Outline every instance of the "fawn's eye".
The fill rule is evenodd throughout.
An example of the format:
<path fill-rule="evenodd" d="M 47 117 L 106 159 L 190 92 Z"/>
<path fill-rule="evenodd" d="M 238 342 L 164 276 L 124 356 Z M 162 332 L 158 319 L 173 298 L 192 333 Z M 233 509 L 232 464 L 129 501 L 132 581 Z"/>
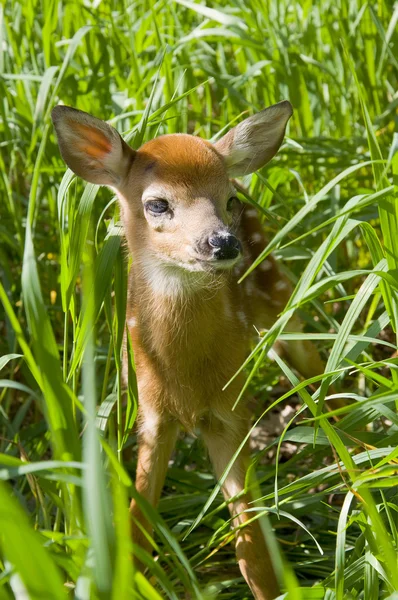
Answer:
<path fill-rule="evenodd" d="M 159 215 L 164 213 L 168 211 L 169 209 L 169 205 L 167 201 L 162 199 L 157 199 L 155 200 L 151 200 L 145 203 L 145 209 L 149 212 L 154 215 Z"/>
<path fill-rule="evenodd" d="M 229 211 L 233 210 L 233 209 L 235 206 L 239 201 L 237 197 L 234 196 L 230 198 L 229 199 L 227 203 L 227 210 Z"/>

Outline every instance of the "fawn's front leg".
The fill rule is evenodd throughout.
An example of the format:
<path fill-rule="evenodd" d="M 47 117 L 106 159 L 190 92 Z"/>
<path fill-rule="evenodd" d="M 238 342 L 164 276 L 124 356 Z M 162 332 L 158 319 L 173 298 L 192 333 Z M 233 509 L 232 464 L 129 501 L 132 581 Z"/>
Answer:
<path fill-rule="evenodd" d="M 236 554 L 240 569 L 256 600 L 272 600 L 279 595 L 279 587 L 268 550 L 258 519 L 237 531 L 236 536 Z M 247 421 L 238 417 L 227 426 L 223 422 L 215 420 L 201 429 L 217 477 L 220 478 L 235 452 L 247 433 Z M 249 459 L 247 446 L 245 447 L 238 456 L 229 472 L 222 489 L 226 501 L 245 490 L 245 477 Z M 245 493 L 237 499 L 229 503 L 228 507 L 233 518 L 233 526 L 237 527 L 251 519 L 255 514 L 243 512 L 249 508 L 249 503 L 252 499 L 249 493 Z"/>
<path fill-rule="evenodd" d="M 136 481 L 136 490 L 155 508 L 159 500 L 164 483 L 170 456 L 174 447 L 178 431 L 177 423 L 168 419 L 143 405 L 139 413 L 138 454 Z M 145 517 L 136 501 L 132 500 L 130 507 L 132 518 L 132 536 L 133 542 L 149 552 L 151 551 L 151 545 L 146 536 L 145 532 L 152 536 L 152 526 Z"/>

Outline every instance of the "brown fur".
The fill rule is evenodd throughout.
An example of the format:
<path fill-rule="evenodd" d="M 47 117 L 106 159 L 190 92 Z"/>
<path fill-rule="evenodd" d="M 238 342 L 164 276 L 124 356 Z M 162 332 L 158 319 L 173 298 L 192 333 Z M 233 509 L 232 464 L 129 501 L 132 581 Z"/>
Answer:
<path fill-rule="evenodd" d="M 248 354 L 255 328 L 270 327 L 289 298 L 291 288 L 272 257 L 268 257 L 240 286 L 237 282 L 239 277 L 264 248 L 265 242 L 258 216 L 252 207 L 235 206 L 233 211 L 226 202 L 235 194 L 229 175 L 243 174 L 263 165 L 279 148 L 291 110 L 289 103 L 283 102 L 246 120 L 215 144 L 184 134 L 164 136 L 149 142 L 136 152 L 130 149 L 108 125 L 86 114 L 64 107 L 56 107 L 54 118 L 62 153 L 67 163 L 87 180 L 110 185 L 117 193 L 121 205 L 127 241 L 133 260 L 130 274 L 127 321 L 134 348 L 139 392 L 139 445 L 136 488 L 154 507 L 159 500 L 169 460 L 180 425 L 190 430 L 200 428 L 216 473 L 219 479 L 248 431 L 249 417 L 243 400 L 233 412 L 232 408 L 243 383 L 241 375 L 223 392 L 223 387 L 239 368 Z M 272 600 L 280 593 L 276 575 L 259 524 L 257 520 L 236 533 L 236 552 L 241 571 L 257 600 Z M 245 476 L 249 455 L 246 446 L 234 463 L 223 485 L 223 493 L 229 505 L 234 526 L 247 522 L 250 495 L 245 488 Z M 225 235 L 235 234 L 243 243 L 242 261 L 220 271 L 209 253 L 210 237 L 220 231 Z M 296 342 L 285 345 L 292 362 L 307 376 L 319 373 L 324 366 L 311 343 Z M 131 505 L 134 541 L 149 551 L 148 535 L 152 529 L 134 500 Z M 169 201 L 168 213 L 155 216 L 146 208 L 153 198 Z M 99 146 L 84 153 L 85 139 L 94 144 L 99 136 Z M 289 328 L 300 329 L 300 322 L 293 318 Z M 83 127 L 84 139 L 79 138 L 79 127 Z M 109 142 L 111 151 L 101 156 Z M 93 127 L 93 133 L 87 134 L 87 127 Z"/>

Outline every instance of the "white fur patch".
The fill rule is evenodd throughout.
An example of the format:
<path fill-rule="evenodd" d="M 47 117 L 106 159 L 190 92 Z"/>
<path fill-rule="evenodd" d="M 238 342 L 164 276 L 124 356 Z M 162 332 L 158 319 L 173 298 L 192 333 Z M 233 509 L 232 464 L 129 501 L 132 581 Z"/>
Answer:
<path fill-rule="evenodd" d="M 131 317 L 131 318 L 127 320 L 127 324 L 129 328 L 133 328 L 136 327 L 137 323 L 137 321 L 135 317 Z"/>
<path fill-rule="evenodd" d="M 181 265 L 161 262 L 161 259 L 153 257 L 146 257 L 145 259 L 141 259 L 138 266 L 151 289 L 156 295 L 174 298 L 184 295 L 188 295 L 206 285 L 207 272 L 199 271 L 193 271 L 187 270 L 187 265 Z"/>
<path fill-rule="evenodd" d="M 237 313 L 237 317 L 240 323 L 245 326 L 249 323 L 248 322 L 246 315 L 243 311 L 238 311 Z"/>
<path fill-rule="evenodd" d="M 247 278 L 249 279 L 246 279 L 244 285 L 246 293 L 249 296 L 253 295 L 254 291 L 255 293 L 255 288 L 253 283 L 251 279 Z"/>
<path fill-rule="evenodd" d="M 151 288 L 156 295 L 175 297 L 180 296 L 184 291 L 183 279 L 178 272 L 174 273 L 169 269 L 165 270 L 161 265 L 152 265 L 151 268 L 146 270 L 146 277 Z"/>
<path fill-rule="evenodd" d="M 265 260 L 259 265 L 259 269 L 263 272 L 266 272 L 272 269 L 272 265 L 271 261 L 267 260 Z"/>
<path fill-rule="evenodd" d="M 243 486 L 233 472 L 230 472 L 228 475 L 223 487 L 226 492 L 229 496 L 229 498 L 232 498 L 236 496 L 241 492 L 242 492 Z"/>
<path fill-rule="evenodd" d="M 172 190 L 166 185 L 154 184 L 150 184 L 145 190 L 142 197 L 142 201 L 145 202 L 150 199 L 162 198 L 167 200 L 171 200 L 173 196 Z"/>
<path fill-rule="evenodd" d="M 263 240 L 263 236 L 258 232 L 256 232 L 252 234 L 251 238 L 254 243 L 257 243 L 262 241 Z"/>
<path fill-rule="evenodd" d="M 275 287 L 275 290 L 280 291 L 288 289 L 289 286 L 288 285 L 285 281 L 281 280 L 277 282 L 274 287 Z"/>
<path fill-rule="evenodd" d="M 139 433 L 149 439 L 153 438 L 155 440 L 158 432 L 159 426 L 159 414 L 150 408 L 146 407 L 142 417 L 139 423 Z"/>

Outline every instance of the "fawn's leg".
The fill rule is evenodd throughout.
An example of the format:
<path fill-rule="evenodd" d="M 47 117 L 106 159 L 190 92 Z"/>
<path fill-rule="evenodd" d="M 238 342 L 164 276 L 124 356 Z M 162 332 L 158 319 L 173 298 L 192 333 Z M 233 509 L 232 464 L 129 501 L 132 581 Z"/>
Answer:
<path fill-rule="evenodd" d="M 272 600 L 278 596 L 279 588 L 274 570 L 259 522 L 257 520 L 236 532 L 236 554 L 240 569 L 256 600 Z M 237 421 L 234 428 L 226 425 L 220 421 L 215 420 L 201 429 L 217 477 L 220 478 L 228 464 L 247 432 L 245 420 Z M 248 449 L 244 448 L 235 461 L 223 485 L 222 491 L 227 501 L 244 490 L 246 469 L 249 460 Z M 233 521 L 233 526 L 237 527 L 252 518 L 256 513 L 245 513 L 252 498 L 246 493 L 228 505 Z"/>
<path fill-rule="evenodd" d="M 157 506 L 164 483 L 170 456 L 174 447 L 178 431 L 177 422 L 169 420 L 154 412 L 146 410 L 140 412 L 139 419 L 138 450 L 138 457 L 136 479 L 136 490 L 153 506 Z M 136 501 L 133 499 L 130 506 L 130 510 L 132 517 L 132 534 L 133 542 L 150 552 L 152 547 L 145 535 L 144 531 L 152 535 L 152 526 L 145 517 Z"/>

